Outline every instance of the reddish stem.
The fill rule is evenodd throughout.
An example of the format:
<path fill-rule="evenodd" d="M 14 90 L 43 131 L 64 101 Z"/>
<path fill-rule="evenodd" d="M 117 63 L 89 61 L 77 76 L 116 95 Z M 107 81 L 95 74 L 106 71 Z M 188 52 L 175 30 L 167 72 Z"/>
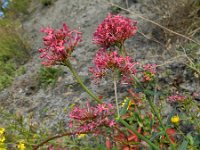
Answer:
<path fill-rule="evenodd" d="M 34 146 L 33 150 L 36 150 L 40 147 L 48 143 L 49 141 L 54 140 L 58 138 L 60 138 L 66 136 L 75 135 L 75 133 L 67 132 L 69 133 L 66 133 L 58 135 L 51 137 L 50 137 L 44 141 L 40 143 L 39 144 Z M 93 133 L 91 132 L 81 132 L 79 133 L 77 134 L 84 134 Z"/>

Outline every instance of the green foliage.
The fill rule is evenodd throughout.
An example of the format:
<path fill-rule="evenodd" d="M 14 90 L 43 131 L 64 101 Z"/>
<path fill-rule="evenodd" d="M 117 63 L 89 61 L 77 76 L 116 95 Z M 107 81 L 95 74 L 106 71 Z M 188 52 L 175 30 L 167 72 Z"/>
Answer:
<path fill-rule="evenodd" d="M 20 65 L 24 64 L 24 62 L 28 60 L 29 56 L 28 51 L 29 47 L 28 45 L 22 37 L 21 34 L 20 27 L 20 23 L 16 22 L 12 22 L 8 19 L 1 19 L 0 22 L 0 68 L 0 90 L 8 86 L 12 83 L 13 78 L 17 75 L 19 75 L 19 72 L 16 75 L 16 70 L 17 71 Z"/>
<path fill-rule="evenodd" d="M 42 67 L 41 69 L 40 67 L 39 76 L 39 85 L 45 88 L 50 85 L 54 86 L 56 83 L 58 79 L 58 77 L 62 76 L 63 74 L 63 70 L 60 68 L 48 68 Z"/>
<path fill-rule="evenodd" d="M 11 84 L 13 79 L 14 73 L 16 69 L 13 63 L 7 63 L 5 64 L 0 61 L 0 90 L 1 90 L 6 87 L 10 85 Z"/>
<path fill-rule="evenodd" d="M 14 0 L 9 3 L 9 7 L 8 8 L 4 10 L 5 16 L 9 18 L 15 18 L 20 16 L 29 14 L 28 9 L 30 4 L 32 0 Z"/>
<path fill-rule="evenodd" d="M 39 140 L 40 142 L 42 138 L 47 138 L 48 135 L 47 130 L 48 129 L 44 130 L 44 129 L 41 125 L 40 127 L 38 122 L 33 122 L 33 116 L 32 114 L 28 114 L 26 117 L 19 113 L 11 113 L 4 109 L 0 107 L 1 114 L 0 115 L 0 119 L 1 125 L 0 123 L 0 128 L 5 128 L 5 142 L 4 142 L 9 150 L 15 150 L 20 141 L 23 141 L 27 150 L 32 149 L 33 144 L 34 144 Z"/>
<path fill-rule="evenodd" d="M 44 139 L 46 139 L 53 136 L 55 131 L 45 126 L 38 122 L 38 120 L 34 120 L 34 117 L 32 113 L 26 114 L 27 115 L 23 115 L 20 113 L 11 113 L 3 108 L 0 107 L 0 128 L 5 128 L 5 134 L 4 132 L 5 140 L 4 145 L 7 149 L 12 150 L 16 150 L 16 148 L 20 141 L 23 141 L 26 150 L 30 150 L 33 149 L 33 146 L 44 141 Z M 105 147 L 102 145 L 97 145 L 99 140 L 101 140 L 96 137 L 93 137 L 85 135 L 86 136 L 79 138 L 77 134 L 76 136 L 64 136 L 54 140 L 50 141 L 40 148 L 41 149 L 47 149 L 51 147 L 55 147 L 61 149 L 68 148 L 71 150 L 87 150 L 94 149 L 94 145 L 98 147 L 95 149 L 101 150 L 101 147 Z M 60 133 L 61 128 L 65 129 L 66 125 L 65 124 L 61 126 L 60 127 L 58 124 L 54 126 Z M 63 131 L 61 132 L 65 132 L 67 131 Z"/>
<path fill-rule="evenodd" d="M 186 60 L 187 61 L 183 62 L 187 67 L 189 72 L 193 73 L 193 76 L 196 78 L 200 78 L 200 56 L 199 45 L 195 43 L 186 43 L 183 48 L 181 45 L 180 48 L 177 49 L 178 53 L 183 53 L 185 56 Z"/>
<path fill-rule="evenodd" d="M 3 10 L 5 15 L 5 17 L 1 19 L 0 20 L 0 72 L 0 90 L 1 90 L 8 86 L 12 83 L 13 79 L 16 75 L 21 75 L 19 74 L 24 73 L 23 68 L 20 72 L 20 70 L 17 70 L 21 67 L 19 66 L 25 63 L 24 62 L 28 60 L 29 56 L 28 52 L 29 46 L 25 39 L 21 36 L 23 31 L 21 27 L 22 26 L 20 22 L 16 21 L 16 19 L 19 15 L 23 14 L 27 14 L 28 5 L 30 4 L 30 1 L 24 0 L 16 0 L 18 1 L 13 1 L 9 3 L 9 7 Z M 12 20 L 15 19 L 15 21 Z"/>
<path fill-rule="evenodd" d="M 194 71 L 194 76 L 196 73 L 197 78 L 200 78 L 200 58 L 199 45 L 191 43 L 187 44 L 186 45 L 184 51 L 185 49 L 185 53 L 187 56 L 188 61 L 187 66 Z"/>

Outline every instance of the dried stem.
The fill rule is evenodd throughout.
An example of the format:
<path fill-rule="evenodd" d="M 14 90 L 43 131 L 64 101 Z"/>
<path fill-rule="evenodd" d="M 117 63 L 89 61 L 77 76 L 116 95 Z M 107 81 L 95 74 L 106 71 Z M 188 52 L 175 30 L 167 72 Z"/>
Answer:
<path fill-rule="evenodd" d="M 144 17 L 144 16 L 138 14 L 128 9 L 122 7 L 116 4 L 115 4 L 111 1 L 105 1 L 106 3 L 112 6 L 114 6 L 130 13 L 130 14 L 134 14 L 133 15 L 138 17 L 157 26 L 171 33 L 179 36 L 195 43 L 200 46 L 200 43 L 197 41 L 189 37 L 187 37 L 187 36 L 174 31 L 168 28 L 163 26 L 156 22 Z"/>
<path fill-rule="evenodd" d="M 118 102 L 117 89 L 117 79 L 115 75 L 114 76 L 113 81 L 114 85 L 115 97 L 116 106 L 117 110 L 117 118 L 121 117 L 120 116 Z"/>

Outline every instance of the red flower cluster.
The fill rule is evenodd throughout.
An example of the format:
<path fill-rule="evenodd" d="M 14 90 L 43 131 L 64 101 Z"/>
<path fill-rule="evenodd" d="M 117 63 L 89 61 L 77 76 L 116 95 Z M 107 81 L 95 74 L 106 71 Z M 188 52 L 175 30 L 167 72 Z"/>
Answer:
<path fill-rule="evenodd" d="M 108 71 L 112 71 L 113 73 L 116 69 L 117 70 L 121 73 L 123 82 L 124 81 L 128 81 L 131 74 L 136 74 L 137 71 L 135 67 L 138 63 L 137 62 L 133 62 L 131 58 L 128 56 L 123 57 L 118 55 L 117 51 L 111 52 L 106 52 L 105 49 L 100 49 L 96 54 L 95 59 L 94 57 L 94 62 L 95 66 L 90 68 L 89 70 L 93 75 L 95 80 L 96 79 L 100 79 L 105 76 L 108 72 Z"/>
<path fill-rule="evenodd" d="M 181 102 L 187 99 L 187 97 L 182 95 L 176 94 L 177 95 L 173 95 L 168 97 L 168 101 L 172 103 L 175 102 Z"/>
<path fill-rule="evenodd" d="M 78 43 L 81 42 L 82 34 L 82 33 L 75 30 L 69 30 L 68 26 L 65 24 L 63 24 L 63 26 L 61 29 L 57 30 L 55 30 L 49 27 L 43 28 L 40 31 L 47 34 L 43 37 L 43 41 L 45 48 L 40 48 L 39 51 L 41 53 L 40 57 L 46 59 L 41 63 L 44 65 L 49 66 L 54 65 L 58 63 L 62 62 L 68 58 L 71 54 L 73 52 L 75 45 L 76 47 Z"/>
<path fill-rule="evenodd" d="M 157 68 L 156 64 L 146 64 L 144 65 L 143 66 L 144 72 L 143 76 L 143 80 L 145 81 L 149 81 L 153 80 L 154 77 L 156 73 L 156 66 Z"/>
<path fill-rule="evenodd" d="M 94 43 L 103 47 L 109 47 L 118 43 L 124 43 L 125 40 L 136 34 L 137 28 L 136 26 L 137 22 L 119 15 L 112 15 L 110 13 L 98 27 L 94 34 L 94 38 L 93 39 Z"/>
<path fill-rule="evenodd" d="M 69 115 L 70 120 L 69 125 L 70 128 L 73 128 L 72 127 L 76 129 L 75 132 L 77 134 L 83 132 L 93 132 L 98 133 L 101 131 L 101 127 L 105 126 L 108 127 L 113 127 L 115 124 L 114 120 L 110 119 L 109 117 L 113 115 L 116 112 L 111 104 L 99 104 L 95 107 L 93 107 L 88 104 L 87 103 L 87 108 L 83 108 L 75 107 L 71 112 Z"/>

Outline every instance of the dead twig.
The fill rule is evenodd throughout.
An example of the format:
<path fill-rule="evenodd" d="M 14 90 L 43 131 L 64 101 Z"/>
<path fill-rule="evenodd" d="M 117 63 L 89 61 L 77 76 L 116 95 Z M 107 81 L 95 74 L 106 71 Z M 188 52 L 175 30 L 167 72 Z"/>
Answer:
<path fill-rule="evenodd" d="M 171 33 L 186 39 L 195 43 L 200 46 L 200 43 L 197 41 L 189 37 L 187 37 L 187 36 L 174 31 L 168 28 L 163 26 L 156 22 L 144 17 L 144 16 L 138 14 L 128 9 L 122 7 L 116 4 L 111 1 L 105 1 L 106 3 L 112 6 L 116 6 L 114 7 L 120 8 L 120 9 L 130 13 L 131 14 L 132 14 L 142 19 L 155 25 Z"/>

